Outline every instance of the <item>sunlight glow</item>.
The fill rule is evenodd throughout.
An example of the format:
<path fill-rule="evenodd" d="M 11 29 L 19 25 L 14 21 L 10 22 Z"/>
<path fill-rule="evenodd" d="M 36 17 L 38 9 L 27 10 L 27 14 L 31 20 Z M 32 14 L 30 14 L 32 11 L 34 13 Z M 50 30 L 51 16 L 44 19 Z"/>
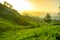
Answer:
<path fill-rule="evenodd" d="M 18 12 L 21 11 L 19 12 L 23 11 L 27 11 L 25 10 L 32 11 L 36 11 L 49 12 L 58 12 L 58 6 L 59 6 L 57 2 L 60 2 L 58 1 L 54 0 L 56 1 L 50 0 L 51 1 L 47 0 L 0 0 L 0 3 L 4 3 L 2 2 L 5 1 L 11 4 L 12 4 L 13 8 L 14 10 L 15 8 Z"/>
<path fill-rule="evenodd" d="M 25 10 L 31 10 L 32 8 L 30 4 L 28 2 L 23 0 L 18 0 L 20 1 L 15 0 L 15 3 L 13 3 L 13 7 L 18 10 L 22 11 Z"/>
<path fill-rule="evenodd" d="M 32 5 L 31 7 L 30 3 L 25 0 L 0 0 L 0 3 L 3 3 L 5 1 L 13 5 L 13 8 L 19 11 L 20 9 L 20 11 L 27 10 L 32 10 Z"/>

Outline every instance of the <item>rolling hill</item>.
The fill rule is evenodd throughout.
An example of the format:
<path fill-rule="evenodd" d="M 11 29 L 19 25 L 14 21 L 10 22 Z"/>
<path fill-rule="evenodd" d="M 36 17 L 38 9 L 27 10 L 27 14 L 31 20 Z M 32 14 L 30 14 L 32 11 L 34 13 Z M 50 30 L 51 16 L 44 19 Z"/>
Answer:
<path fill-rule="evenodd" d="M 23 16 L 18 13 L 15 9 L 11 9 L 5 6 L 0 3 L 0 40 L 59 40 L 60 38 L 60 23 L 59 25 L 60 21 L 59 23 L 56 21 L 53 23 L 54 22 L 48 23 L 41 21 L 42 20 L 36 17 L 32 17 L 27 15 Z"/>

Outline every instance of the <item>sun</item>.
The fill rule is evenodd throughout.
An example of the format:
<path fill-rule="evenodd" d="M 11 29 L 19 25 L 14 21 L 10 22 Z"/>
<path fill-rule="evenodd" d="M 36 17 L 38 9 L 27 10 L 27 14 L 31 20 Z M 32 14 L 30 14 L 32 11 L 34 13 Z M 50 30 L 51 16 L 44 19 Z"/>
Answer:
<path fill-rule="evenodd" d="M 32 10 L 32 6 L 31 5 L 28 1 L 24 0 L 0 0 L 1 4 L 2 3 L 5 1 L 9 3 L 13 6 L 13 9 L 16 9 L 18 11 L 30 10 Z"/>
<path fill-rule="evenodd" d="M 32 7 L 30 3 L 25 0 L 17 0 L 19 1 L 15 0 L 13 4 L 12 2 L 14 8 L 17 10 L 23 11 L 26 10 L 32 10 Z"/>

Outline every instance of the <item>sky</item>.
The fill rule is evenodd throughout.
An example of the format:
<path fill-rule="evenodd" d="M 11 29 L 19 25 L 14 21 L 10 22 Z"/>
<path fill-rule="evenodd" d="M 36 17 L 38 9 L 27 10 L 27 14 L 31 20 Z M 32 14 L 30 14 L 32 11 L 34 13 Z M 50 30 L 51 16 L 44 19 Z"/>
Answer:
<path fill-rule="evenodd" d="M 58 8 L 60 5 L 60 0 L 4 0 L 0 0 L 1 3 L 3 3 L 3 1 L 5 1 L 13 5 L 13 8 L 19 11 L 29 10 L 33 11 L 37 11 L 50 12 L 58 12 Z"/>

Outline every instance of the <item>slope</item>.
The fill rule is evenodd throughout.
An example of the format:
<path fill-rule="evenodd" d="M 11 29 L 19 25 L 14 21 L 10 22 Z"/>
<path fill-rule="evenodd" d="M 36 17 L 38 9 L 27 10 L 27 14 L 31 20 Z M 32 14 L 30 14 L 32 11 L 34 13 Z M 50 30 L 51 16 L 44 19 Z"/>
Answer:
<path fill-rule="evenodd" d="M 5 20 L 11 21 L 9 22 L 13 24 L 24 25 L 28 25 L 29 23 L 27 19 L 22 17 L 15 9 L 11 9 L 5 6 L 0 3 L 0 18 L 7 19 Z"/>

